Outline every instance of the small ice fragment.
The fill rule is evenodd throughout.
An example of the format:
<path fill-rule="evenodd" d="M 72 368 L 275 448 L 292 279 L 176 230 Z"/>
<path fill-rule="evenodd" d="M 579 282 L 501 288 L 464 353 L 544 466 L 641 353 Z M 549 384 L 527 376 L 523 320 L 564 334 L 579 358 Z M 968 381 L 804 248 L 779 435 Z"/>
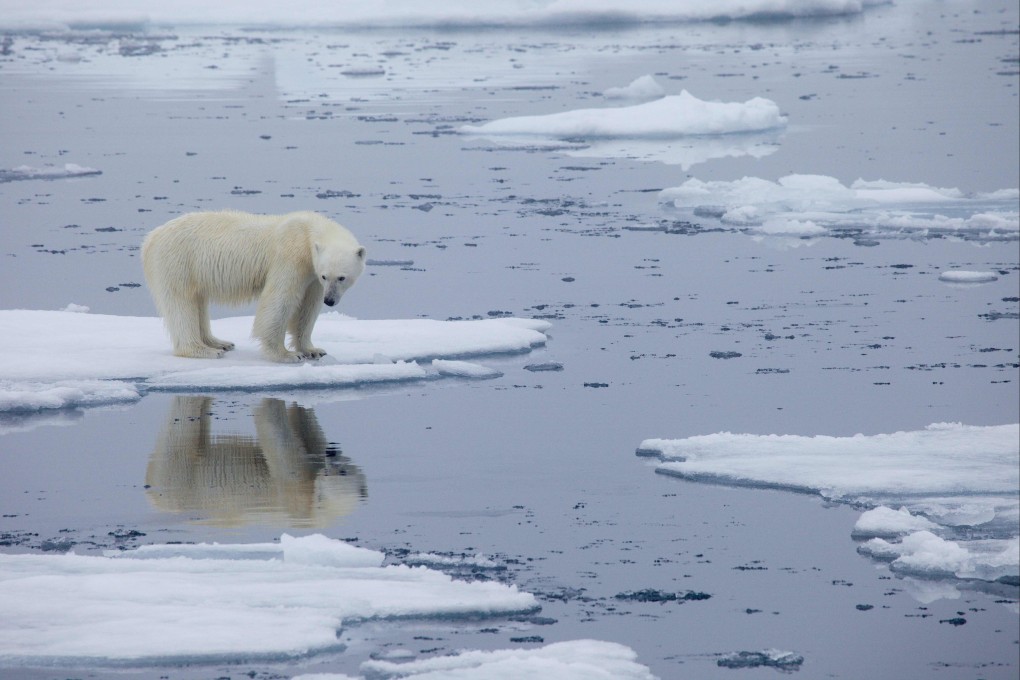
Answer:
<path fill-rule="evenodd" d="M 563 371 L 563 365 L 558 362 L 543 362 L 541 363 L 537 363 L 525 365 L 523 369 L 533 372 L 558 371 Z"/>
<path fill-rule="evenodd" d="M 717 666 L 729 668 L 746 668 L 769 667 L 790 671 L 798 669 L 803 663 L 804 659 L 800 654 L 772 649 L 759 652 L 752 652 L 744 651 L 732 653 L 724 656 L 717 661 Z"/>
<path fill-rule="evenodd" d="M 91 310 L 88 306 L 76 304 L 77 303 L 69 303 L 62 311 L 78 313 L 87 313 Z"/>
<path fill-rule="evenodd" d="M 472 362 L 436 359 L 432 361 L 432 366 L 442 375 L 481 379 L 497 378 L 503 375 L 501 371 Z"/>
<path fill-rule="evenodd" d="M 995 272 L 980 271 L 950 270 L 941 273 L 939 277 L 939 281 L 954 283 L 985 283 L 998 280 L 998 276 Z"/>

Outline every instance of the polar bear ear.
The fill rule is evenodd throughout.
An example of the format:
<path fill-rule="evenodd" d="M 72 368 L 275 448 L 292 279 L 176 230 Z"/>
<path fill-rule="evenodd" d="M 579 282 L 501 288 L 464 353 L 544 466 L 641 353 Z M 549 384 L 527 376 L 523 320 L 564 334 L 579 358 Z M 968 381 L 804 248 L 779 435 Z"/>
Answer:
<path fill-rule="evenodd" d="M 357 251 L 356 253 L 358 258 L 360 259 L 364 259 L 366 251 L 364 247 L 360 247 Z"/>

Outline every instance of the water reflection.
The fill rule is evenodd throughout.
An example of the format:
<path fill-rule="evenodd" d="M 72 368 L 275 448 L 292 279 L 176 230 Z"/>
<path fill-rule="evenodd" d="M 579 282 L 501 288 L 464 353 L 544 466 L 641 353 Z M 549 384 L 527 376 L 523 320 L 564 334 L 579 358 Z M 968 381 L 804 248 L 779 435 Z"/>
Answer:
<path fill-rule="evenodd" d="M 312 409 L 266 397 L 253 407 L 256 437 L 239 434 L 216 435 L 212 431 L 212 397 L 178 395 L 173 400 L 164 428 L 158 438 L 146 472 L 147 493 L 151 503 L 159 510 L 181 513 L 199 513 L 201 521 L 226 526 L 257 522 L 299 527 L 321 527 L 352 512 L 367 495 L 366 477 L 337 447 L 326 440 Z"/>

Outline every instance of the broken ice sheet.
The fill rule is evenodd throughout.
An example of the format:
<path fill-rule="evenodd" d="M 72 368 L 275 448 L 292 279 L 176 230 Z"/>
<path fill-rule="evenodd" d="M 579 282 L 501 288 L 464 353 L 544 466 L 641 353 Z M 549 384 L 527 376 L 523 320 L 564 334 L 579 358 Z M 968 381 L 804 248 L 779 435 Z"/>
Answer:
<path fill-rule="evenodd" d="M 970 426 L 957 423 L 935 423 L 922 430 L 847 437 L 718 433 L 681 439 L 647 439 L 638 446 L 637 455 L 661 457 L 657 472 L 694 480 L 753 487 L 776 488 L 815 493 L 827 499 L 876 509 L 861 518 L 855 536 L 876 536 L 861 550 L 874 557 L 891 561 L 893 569 L 922 576 L 946 576 L 1012 583 L 1020 578 L 1020 425 Z M 902 539 L 892 543 L 881 537 Z"/>
<path fill-rule="evenodd" d="M 297 538 L 284 534 L 279 543 L 223 545 L 219 544 L 149 546 L 126 552 L 111 551 L 105 556 L 34 554 L 0 554 L 0 601 L 4 601 L 4 616 L 0 618 L 0 665 L 58 665 L 62 664 L 137 665 L 210 661 L 291 658 L 339 648 L 338 631 L 349 620 L 414 617 L 494 616 L 538 610 L 534 596 L 495 582 L 461 582 L 432 569 L 399 565 L 382 566 L 384 554 L 318 535 Z"/>

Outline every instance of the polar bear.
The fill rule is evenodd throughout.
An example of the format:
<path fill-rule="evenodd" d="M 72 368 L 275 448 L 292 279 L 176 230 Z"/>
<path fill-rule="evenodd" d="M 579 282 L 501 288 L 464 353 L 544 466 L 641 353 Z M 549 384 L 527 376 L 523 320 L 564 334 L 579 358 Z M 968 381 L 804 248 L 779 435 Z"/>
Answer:
<path fill-rule="evenodd" d="M 173 342 L 176 356 L 216 359 L 235 346 L 210 334 L 208 303 L 240 304 L 259 299 L 252 332 L 269 358 L 285 363 L 320 358 L 327 352 L 312 345 L 310 336 L 317 317 L 320 300 L 329 306 L 335 305 L 365 269 L 365 250 L 346 228 L 314 212 L 298 212 L 282 215 L 257 215 L 236 211 L 187 213 L 151 231 L 142 243 L 141 254 L 145 278 Z M 292 351 L 284 345 L 286 331 L 292 336 Z"/>

